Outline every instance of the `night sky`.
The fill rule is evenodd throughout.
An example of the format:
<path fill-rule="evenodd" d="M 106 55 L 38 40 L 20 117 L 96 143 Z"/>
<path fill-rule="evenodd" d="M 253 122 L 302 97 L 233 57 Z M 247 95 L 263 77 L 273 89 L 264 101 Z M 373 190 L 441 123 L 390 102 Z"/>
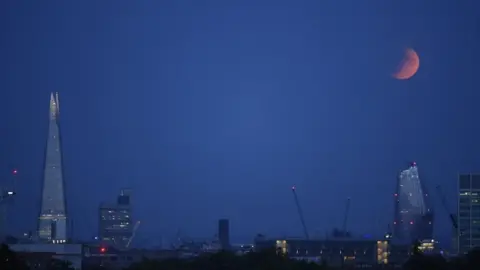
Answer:
<path fill-rule="evenodd" d="M 303 236 L 290 187 L 295 184 L 311 236 L 321 236 L 342 224 L 346 198 L 352 197 L 348 228 L 356 235 L 383 233 L 393 220 L 393 196 L 397 174 L 412 161 L 417 161 L 421 177 L 430 189 L 436 213 L 436 235 L 447 240 L 452 229 L 447 214 L 435 192 L 435 185 L 442 185 L 452 211 L 456 205 L 456 179 L 459 172 L 480 172 L 479 90 L 480 28 L 478 1 L 301 1 L 263 0 L 77 1 L 26 1 L 0 0 L 0 78 L 1 104 L 0 176 L 5 186 L 11 179 L 11 169 L 18 168 L 17 195 L 8 220 L 10 231 L 16 234 L 35 229 L 39 211 L 50 92 L 59 91 L 67 202 L 70 216 L 74 221 L 74 237 L 88 239 L 98 234 L 98 203 L 114 201 L 121 187 L 133 188 L 134 219 L 142 222 L 137 235 L 137 244 L 152 245 L 174 237 L 178 231 L 185 237 L 212 237 L 216 232 L 218 218 L 230 218 L 232 242 L 250 241 L 257 232 L 270 236 Z M 391 76 L 409 46 L 420 55 L 420 70 L 411 80 L 395 80 Z"/>

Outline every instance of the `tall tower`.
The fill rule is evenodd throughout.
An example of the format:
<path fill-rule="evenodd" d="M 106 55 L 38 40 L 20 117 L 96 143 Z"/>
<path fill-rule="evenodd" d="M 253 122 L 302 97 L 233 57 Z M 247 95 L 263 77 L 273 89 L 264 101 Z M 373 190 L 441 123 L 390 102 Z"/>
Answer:
<path fill-rule="evenodd" d="M 45 155 L 42 195 L 41 208 L 38 225 L 38 236 L 41 242 L 60 243 L 65 243 L 67 239 L 67 220 L 64 183 L 60 133 L 59 128 L 59 106 L 58 93 L 52 93 L 50 99 L 49 129 Z"/>
<path fill-rule="evenodd" d="M 405 243 L 409 243 L 416 241 L 429 240 L 433 238 L 433 210 L 430 204 L 428 194 L 424 185 L 419 177 L 418 168 L 415 162 L 413 162 L 408 169 L 402 171 L 398 177 L 397 186 L 397 190 L 395 194 L 395 215 L 393 229 L 393 236 L 394 240 Z"/>
<path fill-rule="evenodd" d="M 226 250 L 230 249 L 230 236 L 229 230 L 230 232 L 229 225 L 229 220 L 227 219 L 220 219 L 218 223 L 218 235 L 220 244 L 222 249 Z"/>
<path fill-rule="evenodd" d="M 480 231 L 480 174 L 464 174 L 459 175 L 458 184 L 458 211 L 457 215 L 458 227 L 454 234 L 456 237 L 456 245 L 458 253 L 461 255 L 465 254 L 473 248 L 480 247 L 480 236 L 478 232 Z"/>
<path fill-rule="evenodd" d="M 109 204 L 101 203 L 99 210 L 99 236 L 102 243 L 111 246 L 121 249 L 128 248 L 134 234 L 134 227 L 132 223 L 131 208 L 131 190 L 127 189 L 122 189 L 119 195 L 118 195 L 116 204 Z"/>

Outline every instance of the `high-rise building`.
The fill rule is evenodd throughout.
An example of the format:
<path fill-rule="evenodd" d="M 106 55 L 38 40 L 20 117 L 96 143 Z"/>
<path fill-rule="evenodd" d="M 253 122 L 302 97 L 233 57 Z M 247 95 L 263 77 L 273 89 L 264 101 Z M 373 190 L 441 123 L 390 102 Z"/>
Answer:
<path fill-rule="evenodd" d="M 67 240 L 67 215 L 65 195 L 65 186 L 63 172 L 62 155 L 61 140 L 59 124 L 59 106 L 58 93 L 54 94 L 52 93 L 50 99 L 50 109 L 49 120 L 48 137 L 46 146 L 42 194 L 41 207 L 38 224 L 38 237 L 40 241 L 54 243 L 65 243 Z"/>
<path fill-rule="evenodd" d="M 402 171 L 398 177 L 396 194 L 394 194 L 395 198 L 395 215 L 393 225 L 393 239 L 398 242 L 407 243 L 411 243 L 414 241 L 433 240 L 433 211 L 426 188 L 419 177 L 418 168 L 414 161 L 408 169 Z"/>
<path fill-rule="evenodd" d="M 118 196 L 116 204 L 101 204 L 99 210 L 99 237 L 102 243 L 106 245 L 122 249 L 127 248 L 133 234 L 133 227 L 131 213 L 130 197 L 131 195 L 129 190 L 122 190 Z"/>
<path fill-rule="evenodd" d="M 229 220 L 227 219 L 220 219 L 218 225 L 218 236 L 221 248 L 225 250 L 226 250 L 230 249 L 230 245 L 229 228 Z"/>
<path fill-rule="evenodd" d="M 480 174 L 464 174 L 459 176 L 458 185 L 459 198 L 458 203 L 458 217 L 457 215 L 458 229 L 456 234 L 458 239 L 456 246 L 458 249 L 459 254 L 463 254 L 475 247 L 480 247 Z"/>

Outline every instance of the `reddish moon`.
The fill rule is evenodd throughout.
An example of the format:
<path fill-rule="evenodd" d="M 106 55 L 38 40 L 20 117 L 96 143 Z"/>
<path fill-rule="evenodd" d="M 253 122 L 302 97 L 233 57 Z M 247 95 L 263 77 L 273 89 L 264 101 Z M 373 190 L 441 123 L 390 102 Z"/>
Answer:
<path fill-rule="evenodd" d="M 419 68 L 420 64 L 419 56 L 418 55 L 413 49 L 409 48 L 405 50 L 405 54 L 401 62 L 398 66 L 396 72 L 392 74 L 393 77 L 400 80 L 405 80 L 409 79 L 414 76 L 417 72 Z"/>

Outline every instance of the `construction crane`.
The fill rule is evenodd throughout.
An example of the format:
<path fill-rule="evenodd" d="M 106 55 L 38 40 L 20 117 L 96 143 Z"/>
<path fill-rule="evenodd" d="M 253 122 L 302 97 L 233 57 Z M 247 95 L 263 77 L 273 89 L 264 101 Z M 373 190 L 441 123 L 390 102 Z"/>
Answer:
<path fill-rule="evenodd" d="M 132 235 L 129 239 L 126 245 L 126 247 L 127 249 L 130 245 L 135 236 L 137 230 L 140 224 L 140 220 L 139 222 L 138 220 L 134 226 L 132 233 Z"/>
<path fill-rule="evenodd" d="M 301 206 L 300 205 L 296 192 L 296 188 L 294 185 L 292 188 L 292 191 L 297 209 L 300 219 L 301 222 L 303 227 L 304 234 L 306 239 L 309 240 L 308 230 L 307 229 L 304 218 Z"/>
<path fill-rule="evenodd" d="M 436 188 L 440 197 L 442 204 L 444 208 L 447 212 L 449 215 L 452 225 L 454 228 L 454 229 L 458 231 L 458 225 L 456 217 L 449 211 L 445 196 L 443 193 L 440 185 L 437 185 Z M 463 234 L 463 232 L 460 232 L 460 234 Z"/>
<path fill-rule="evenodd" d="M 335 238 L 350 238 L 351 236 L 349 232 L 347 230 L 347 224 L 350 206 L 350 203 L 351 199 L 349 198 L 347 198 L 346 206 L 344 214 L 344 218 L 343 223 L 341 229 L 335 228 L 334 229 L 332 232 L 332 236 Z"/>
<path fill-rule="evenodd" d="M 345 233 L 345 237 L 347 234 L 347 224 L 349 211 L 350 207 L 350 203 L 351 199 L 349 198 L 347 198 L 346 209 L 345 208 L 344 219 L 342 228 L 344 235 Z"/>

